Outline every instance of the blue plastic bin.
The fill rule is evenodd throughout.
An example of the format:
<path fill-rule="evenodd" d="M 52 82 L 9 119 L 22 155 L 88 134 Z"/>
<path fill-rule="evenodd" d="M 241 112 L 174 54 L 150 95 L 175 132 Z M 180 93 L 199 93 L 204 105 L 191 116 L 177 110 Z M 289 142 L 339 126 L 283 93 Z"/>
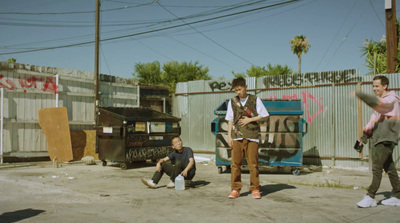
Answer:
<path fill-rule="evenodd" d="M 300 100 L 273 99 L 272 100 L 266 99 L 261 100 L 271 116 L 258 122 L 260 123 L 259 141 L 259 166 L 290 166 L 293 174 L 298 176 L 302 164 L 303 144 L 302 139 L 307 131 L 307 124 L 303 117 L 304 110 Z M 216 137 L 216 143 L 215 152 L 216 164 L 221 174 L 224 166 L 229 169 L 231 164 L 231 149 L 228 145 L 227 138 L 228 123 L 225 118 L 228 102 L 230 100 L 226 100 L 213 111 L 217 117 L 211 122 L 211 131 Z M 242 165 L 246 165 L 245 157 Z"/>

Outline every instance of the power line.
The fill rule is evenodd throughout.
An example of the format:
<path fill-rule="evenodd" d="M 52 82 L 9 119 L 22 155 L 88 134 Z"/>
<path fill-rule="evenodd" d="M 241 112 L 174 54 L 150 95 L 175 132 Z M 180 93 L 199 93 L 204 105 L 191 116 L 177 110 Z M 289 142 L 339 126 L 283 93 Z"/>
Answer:
<path fill-rule="evenodd" d="M 172 37 L 168 35 L 166 35 L 166 36 L 179 43 L 186 46 L 191 49 L 198 52 L 215 60 L 232 68 L 233 66 L 222 61 L 213 56 L 203 52 L 187 44 Z"/>
<path fill-rule="evenodd" d="M 356 4 L 357 0 L 355 0 L 353 4 L 351 9 L 349 11 L 344 20 L 339 28 L 339 29 L 336 33 L 334 37 L 330 43 L 327 49 L 324 54 L 321 58 L 318 64 L 315 69 L 315 71 L 316 71 L 322 62 L 329 50 L 333 43 L 337 37 L 344 24 L 345 24 L 349 16 L 353 10 L 353 9 Z"/>
<path fill-rule="evenodd" d="M 326 64 L 323 69 L 325 69 L 325 67 L 329 64 L 332 59 L 336 54 L 343 44 L 347 39 L 347 38 L 353 30 L 360 19 L 363 15 L 364 14 L 360 14 L 359 18 L 356 21 L 351 28 L 342 41 L 335 51 L 330 58 Z"/>
<path fill-rule="evenodd" d="M 158 51 L 151 47 L 146 44 L 145 45 L 142 41 L 138 40 L 134 40 L 136 41 L 147 48 L 148 48 L 153 51 L 168 59 L 172 61 L 173 59 L 166 55 Z"/>
<path fill-rule="evenodd" d="M 102 53 L 103 51 L 102 55 L 107 67 L 109 74 L 112 75 L 112 73 L 109 66 L 106 58 L 105 55 L 104 51 L 100 45 L 100 49 Z"/>
<path fill-rule="evenodd" d="M 247 3 L 246 4 L 240 3 L 228 6 L 220 7 L 214 10 L 198 13 L 183 17 L 177 17 L 173 19 L 164 20 L 156 21 L 158 20 L 153 21 L 149 20 L 140 22 L 124 21 L 119 21 L 107 22 L 107 25 L 101 25 L 104 26 L 119 26 L 142 25 L 155 23 L 157 24 L 169 22 L 170 23 L 178 21 L 182 19 L 186 20 L 187 19 L 192 19 L 205 16 L 212 15 L 219 13 L 226 12 L 239 8 L 249 6 L 260 3 L 266 0 L 259 0 L 259 1 Z M 62 21 L 50 20 L 52 21 L 46 20 L 42 20 L 22 19 L 0 18 L 0 19 L 7 20 L 23 21 L 32 22 L 32 21 L 49 23 L 52 25 L 44 24 L 20 23 L 6 23 L 4 22 L 0 25 L 19 26 L 26 26 L 30 27 L 34 26 L 43 27 L 62 27 L 63 24 L 54 25 L 55 22 L 66 23 L 70 25 L 65 27 L 86 27 L 93 26 L 93 21 Z M 69 23 L 86 23 L 86 26 L 81 25 L 73 26 Z M 146 5 L 151 3 L 149 3 L 138 5 L 141 6 Z M 82 13 L 80 12 L 72 12 L 75 13 Z M 89 12 L 95 12 L 93 11 L 86 11 Z M 69 12 L 63 12 L 66 14 Z"/>
<path fill-rule="evenodd" d="M 373 10 L 375 13 L 375 14 L 379 20 L 383 28 L 385 29 L 385 26 L 378 15 L 377 11 L 376 11 L 375 7 L 372 3 L 371 0 L 369 0 L 370 5 L 372 6 Z"/>
<path fill-rule="evenodd" d="M 208 15 L 215 13 L 226 12 L 235 9 L 239 7 L 243 7 L 259 3 L 264 1 L 258 1 L 256 2 L 244 2 L 228 6 L 220 7 L 215 10 L 202 12 L 179 18 L 176 18 L 168 20 L 153 20 L 155 21 L 148 20 L 131 23 L 126 22 L 122 21 L 117 21 L 120 23 L 125 23 L 121 25 L 129 26 L 130 25 L 142 25 L 149 24 L 143 27 L 136 27 L 139 28 L 149 28 L 152 26 L 159 25 L 167 23 L 171 23 L 180 19 L 184 19 L 195 18 Z M 80 36 L 64 38 L 60 39 L 48 40 L 21 44 L 17 44 L 6 46 L 2 46 L 3 49 L 13 47 L 11 46 L 26 45 L 32 44 L 36 45 L 37 43 L 46 42 L 46 43 L 53 42 L 60 40 L 65 41 L 63 40 L 73 39 L 92 36 L 94 34 L 84 35 Z M 126 28 L 121 30 L 114 30 L 101 33 L 104 34 L 111 33 L 115 34 L 121 31 L 125 32 L 129 31 Z M 102 27 L 119 25 L 112 22 L 107 22 L 107 26 L 102 20 Z M 42 20 L 35 20 L 13 19 L 7 19 L 5 20 L 28 21 L 36 21 L 45 22 Z M 58 24 L 56 28 L 62 27 L 62 24 Z M 214 22 L 213 24 L 224 22 L 222 19 L 220 22 Z M 81 23 L 81 21 L 72 21 L 75 23 Z M 27 26 L 32 27 L 32 24 L 25 24 Z M 233 20 L 230 18 L 226 18 L 225 21 L 229 19 Z M 276 7 L 284 7 L 282 5 Z M 24 24 L 17 24 L 23 26 Z M 0 18 L 1 20 L 6 18 Z M 55 22 L 52 19 L 51 22 Z M 236 17 L 235 19 L 240 18 Z M 19 49 L 14 47 L 12 48 Z M 60 22 L 62 21 L 57 21 Z M 94 22 L 89 22 L 92 23 Z M 83 27 L 85 26 L 80 26 Z"/>
<path fill-rule="evenodd" d="M 189 24 L 187 24 L 184 20 L 180 20 L 185 24 L 188 25 L 190 28 L 194 30 L 201 35 L 218 46 L 235 56 L 252 65 L 254 64 L 239 55 L 228 49 L 217 42 L 206 35 L 195 28 Z M 159 5 L 168 12 L 177 18 L 180 18 L 174 14 L 174 13 L 167 9 L 158 2 L 156 3 Z"/>
<path fill-rule="evenodd" d="M 88 11 L 82 11 L 64 12 L 40 12 L 36 13 L 28 12 L 0 12 L 0 14 L 9 15 L 56 15 L 75 14 L 91 14 L 96 12 L 95 10 L 92 10 Z M 138 7 L 146 5 L 149 5 L 154 3 L 154 1 L 150 3 L 148 3 L 140 4 L 132 6 L 127 6 L 109 9 L 99 10 L 102 12 L 107 12 L 121 10 Z"/>
<path fill-rule="evenodd" d="M 210 18 L 182 24 L 172 26 L 145 31 L 131 34 L 114 37 L 108 38 L 101 40 L 101 42 L 110 41 L 124 38 L 142 35 L 166 30 L 173 29 L 189 25 L 197 24 L 201 23 L 220 19 L 229 17 L 243 14 L 257 11 L 286 4 L 292 3 L 297 1 L 299 0 L 290 0 L 283 2 L 274 4 L 256 8 L 242 11 L 225 15 L 218 16 Z M 0 53 L 0 55 L 16 54 L 23 53 L 34 52 L 48 50 L 78 46 L 86 45 L 95 43 L 93 42 L 95 41 L 88 41 L 79 43 L 72 44 L 68 44 L 59 46 L 49 47 L 42 48 L 29 50 L 10 52 L 4 53 Z"/>

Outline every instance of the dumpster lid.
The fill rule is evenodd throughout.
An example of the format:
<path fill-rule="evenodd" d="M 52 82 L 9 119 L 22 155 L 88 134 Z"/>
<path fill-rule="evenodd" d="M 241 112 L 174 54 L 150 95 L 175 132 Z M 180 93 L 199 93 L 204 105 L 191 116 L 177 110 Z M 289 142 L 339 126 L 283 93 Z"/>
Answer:
<path fill-rule="evenodd" d="M 303 115 L 303 109 L 302 104 L 300 99 L 261 99 L 268 112 L 272 115 Z M 216 115 L 226 115 L 228 103 L 230 99 L 229 99 L 220 104 L 214 111 L 215 116 Z"/>
<path fill-rule="evenodd" d="M 181 119 L 172 115 L 147 108 L 138 108 L 118 107 L 99 107 L 99 110 L 102 110 L 106 112 L 113 113 L 123 118 L 128 121 L 134 120 L 151 121 L 180 121 Z"/>
<path fill-rule="evenodd" d="M 264 105 L 268 111 L 271 115 L 302 115 L 303 113 L 303 109 L 302 104 L 300 99 L 261 99 Z"/>

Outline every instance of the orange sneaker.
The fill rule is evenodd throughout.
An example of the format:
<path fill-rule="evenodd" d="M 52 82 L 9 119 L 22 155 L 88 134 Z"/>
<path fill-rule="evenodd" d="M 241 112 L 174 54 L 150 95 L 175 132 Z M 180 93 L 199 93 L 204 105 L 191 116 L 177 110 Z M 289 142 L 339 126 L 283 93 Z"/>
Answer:
<path fill-rule="evenodd" d="M 233 191 L 229 194 L 229 198 L 232 199 L 236 198 L 240 196 L 240 191 L 232 190 Z"/>
<path fill-rule="evenodd" d="M 253 190 L 252 193 L 252 197 L 255 199 L 260 199 L 261 197 L 259 190 L 257 189 L 258 190 Z"/>

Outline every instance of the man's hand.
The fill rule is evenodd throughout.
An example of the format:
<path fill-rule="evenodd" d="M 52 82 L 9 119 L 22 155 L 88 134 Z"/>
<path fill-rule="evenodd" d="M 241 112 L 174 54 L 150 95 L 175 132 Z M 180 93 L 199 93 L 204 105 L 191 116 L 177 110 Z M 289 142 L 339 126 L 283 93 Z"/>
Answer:
<path fill-rule="evenodd" d="M 183 170 L 181 173 L 182 176 L 187 177 L 187 170 Z"/>
<path fill-rule="evenodd" d="M 157 162 L 156 166 L 156 170 L 157 172 L 161 172 L 162 168 L 160 162 Z"/>
<path fill-rule="evenodd" d="M 251 119 L 245 116 L 243 116 L 240 120 L 239 118 L 238 124 L 242 127 L 246 125 L 252 121 Z"/>
<path fill-rule="evenodd" d="M 229 133 L 228 136 L 228 144 L 230 148 L 233 148 L 233 142 L 232 137 Z"/>

